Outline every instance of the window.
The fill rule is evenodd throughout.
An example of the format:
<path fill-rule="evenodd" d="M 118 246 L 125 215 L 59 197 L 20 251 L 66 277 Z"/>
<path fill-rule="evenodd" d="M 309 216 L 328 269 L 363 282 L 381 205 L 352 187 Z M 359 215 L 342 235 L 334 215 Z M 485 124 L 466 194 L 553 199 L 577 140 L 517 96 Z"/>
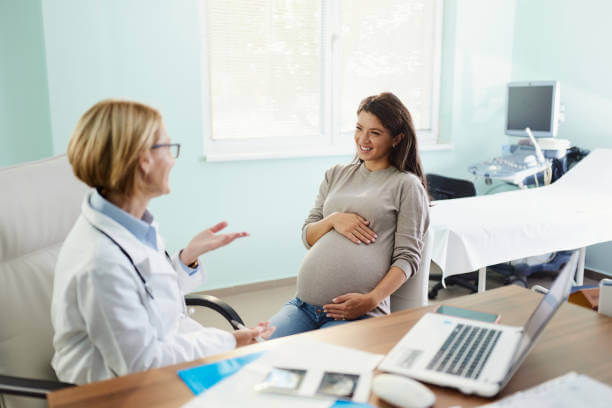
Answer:
<path fill-rule="evenodd" d="M 206 160 L 218 160 L 338 154 L 351 154 L 354 150 L 352 140 L 356 108 L 363 97 L 384 91 L 392 91 L 405 103 L 412 114 L 421 144 L 435 143 L 437 139 L 438 105 L 441 37 L 441 0 L 249 0 L 205 0 L 201 7 L 203 100 Z"/>

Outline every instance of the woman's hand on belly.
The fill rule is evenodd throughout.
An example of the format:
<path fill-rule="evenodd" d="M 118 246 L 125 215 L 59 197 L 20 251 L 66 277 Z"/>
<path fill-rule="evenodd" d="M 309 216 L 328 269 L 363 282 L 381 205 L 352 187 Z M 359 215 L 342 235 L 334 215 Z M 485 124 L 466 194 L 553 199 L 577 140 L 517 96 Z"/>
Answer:
<path fill-rule="evenodd" d="M 360 244 L 362 242 L 368 244 L 375 242 L 377 236 L 375 232 L 369 228 L 369 221 L 368 221 L 359 215 L 354 213 L 332 213 L 329 217 L 334 229 L 348 239 L 356 244 Z"/>
<path fill-rule="evenodd" d="M 364 315 L 376 307 L 378 303 L 370 293 L 366 294 L 356 293 L 349 293 L 337 297 L 333 299 L 334 303 L 324 305 L 324 310 L 328 317 L 338 320 L 352 320 Z"/>

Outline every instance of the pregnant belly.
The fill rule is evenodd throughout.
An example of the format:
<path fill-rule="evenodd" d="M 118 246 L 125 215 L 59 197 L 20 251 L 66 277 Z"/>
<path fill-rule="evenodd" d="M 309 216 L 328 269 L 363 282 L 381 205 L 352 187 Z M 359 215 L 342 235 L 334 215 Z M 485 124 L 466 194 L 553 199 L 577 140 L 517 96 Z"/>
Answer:
<path fill-rule="evenodd" d="M 382 239 L 371 245 L 362 244 L 356 245 L 333 229 L 321 238 L 307 253 L 298 272 L 297 295 L 301 300 L 311 304 L 320 305 L 331 303 L 334 297 L 348 293 L 366 293 L 372 290 L 385 275 L 389 268 L 392 254 L 392 246 L 384 244 Z"/>

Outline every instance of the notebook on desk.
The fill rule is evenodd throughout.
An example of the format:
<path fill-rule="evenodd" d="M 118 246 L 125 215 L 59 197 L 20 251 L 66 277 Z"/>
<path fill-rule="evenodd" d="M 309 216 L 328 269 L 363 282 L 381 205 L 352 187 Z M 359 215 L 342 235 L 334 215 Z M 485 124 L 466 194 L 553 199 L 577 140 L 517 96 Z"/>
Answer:
<path fill-rule="evenodd" d="M 568 297 L 579 254 L 574 253 L 558 275 L 548 293 L 544 296 L 523 327 L 509 326 L 482 322 L 427 312 L 388 354 L 379 366 L 380 370 L 409 376 L 428 383 L 456 388 L 467 394 L 476 394 L 487 397 L 493 396 L 502 390 L 522 363 L 533 346 L 536 339 L 561 305 Z"/>

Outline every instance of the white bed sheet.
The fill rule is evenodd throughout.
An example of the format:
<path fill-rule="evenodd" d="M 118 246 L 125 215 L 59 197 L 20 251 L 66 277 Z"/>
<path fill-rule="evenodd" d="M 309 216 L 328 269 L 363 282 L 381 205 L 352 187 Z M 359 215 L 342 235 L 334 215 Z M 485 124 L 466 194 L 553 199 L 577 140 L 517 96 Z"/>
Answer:
<path fill-rule="evenodd" d="M 563 250 L 576 249 L 612 240 L 612 149 L 596 149 L 553 184 L 537 188 L 458 199 L 435 201 L 430 209 L 430 231 L 433 235 L 432 259 L 442 270 L 444 277 L 474 271 L 487 266 L 516 259 Z"/>

